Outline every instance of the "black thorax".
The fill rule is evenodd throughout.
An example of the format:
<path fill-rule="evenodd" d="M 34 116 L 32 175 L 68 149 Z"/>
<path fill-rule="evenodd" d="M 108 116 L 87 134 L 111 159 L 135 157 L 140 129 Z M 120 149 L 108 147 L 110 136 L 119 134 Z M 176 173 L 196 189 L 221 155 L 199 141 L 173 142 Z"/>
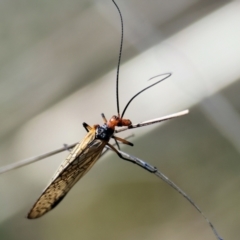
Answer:
<path fill-rule="evenodd" d="M 107 128 L 109 127 L 105 124 L 101 125 L 103 126 L 98 126 L 96 130 L 96 139 L 100 139 L 102 140 L 109 141 L 109 140 L 112 136 L 114 132 L 114 130 L 110 128 Z"/>

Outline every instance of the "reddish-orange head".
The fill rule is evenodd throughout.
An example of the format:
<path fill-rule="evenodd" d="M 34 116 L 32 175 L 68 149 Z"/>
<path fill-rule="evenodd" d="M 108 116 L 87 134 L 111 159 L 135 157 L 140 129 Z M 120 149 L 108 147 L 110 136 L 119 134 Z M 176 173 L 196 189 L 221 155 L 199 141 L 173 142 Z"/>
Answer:
<path fill-rule="evenodd" d="M 115 115 L 108 121 L 107 120 L 107 124 L 108 128 L 110 128 L 114 130 L 116 126 L 120 126 L 118 127 L 125 126 L 130 126 L 132 124 L 130 120 L 128 119 L 123 119 Z"/>

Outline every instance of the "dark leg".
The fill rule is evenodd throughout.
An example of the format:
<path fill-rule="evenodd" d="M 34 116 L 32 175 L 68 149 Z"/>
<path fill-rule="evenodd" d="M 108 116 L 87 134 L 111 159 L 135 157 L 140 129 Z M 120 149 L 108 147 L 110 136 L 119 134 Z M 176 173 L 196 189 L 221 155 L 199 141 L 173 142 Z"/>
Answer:
<path fill-rule="evenodd" d="M 126 144 L 130 146 L 134 146 L 133 143 L 130 142 L 125 139 L 120 138 L 116 136 L 112 136 L 113 139 L 114 137 L 114 139 L 119 141 L 123 143 L 124 144 Z"/>
<path fill-rule="evenodd" d="M 120 154 L 122 153 L 119 153 L 117 149 L 113 146 L 111 144 L 107 143 L 106 145 L 108 145 L 120 158 L 125 160 L 128 161 L 129 161 L 136 164 L 136 162 L 130 159 L 126 158 L 125 157 Z"/>
<path fill-rule="evenodd" d="M 113 137 L 113 138 L 118 149 L 119 150 L 121 150 L 120 146 L 117 140 L 115 140 L 117 139 Z"/>
<path fill-rule="evenodd" d="M 102 113 L 101 115 L 103 119 L 104 123 L 107 123 L 107 120 L 104 114 Z"/>
<path fill-rule="evenodd" d="M 65 149 L 65 150 L 70 152 L 72 148 L 69 148 L 67 144 L 63 144 L 63 145 Z"/>
<path fill-rule="evenodd" d="M 148 171 L 151 173 L 155 173 L 157 172 L 157 168 L 152 166 L 145 162 L 141 160 L 133 158 L 134 159 L 126 158 L 115 148 L 111 144 L 107 143 L 107 144 L 112 150 L 116 152 L 118 156 L 122 159 L 133 163 L 138 165 L 139 166 Z"/>
<path fill-rule="evenodd" d="M 83 126 L 86 130 L 88 132 L 93 128 L 91 127 L 87 124 L 88 123 L 83 122 Z"/>

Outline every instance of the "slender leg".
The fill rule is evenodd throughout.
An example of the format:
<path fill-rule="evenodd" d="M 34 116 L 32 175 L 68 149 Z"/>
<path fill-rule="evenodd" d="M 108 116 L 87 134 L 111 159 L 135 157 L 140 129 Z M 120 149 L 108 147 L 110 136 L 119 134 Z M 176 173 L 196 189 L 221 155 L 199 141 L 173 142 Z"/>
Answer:
<path fill-rule="evenodd" d="M 122 156 L 120 152 L 119 154 L 119 151 L 112 145 L 108 143 L 105 145 L 107 145 L 121 158 L 125 160 L 129 161 L 133 163 L 136 163 L 134 161 L 129 159 Z"/>
<path fill-rule="evenodd" d="M 152 173 L 154 173 L 158 170 L 157 169 L 156 167 L 153 167 L 146 163 L 142 161 L 139 161 L 139 162 L 134 159 L 127 158 L 122 155 L 115 147 L 108 143 L 106 145 L 111 148 L 114 152 L 116 152 L 117 155 L 122 159 L 133 163 L 136 164 L 146 170 Z"/>
<path fill-rule="evenodd" d="M 116 140 L 120 141 L 124 144 L 131 145 L 129 146 L 134 146 L 134 144 L 130 142 L 125 139 L 120 138 L 116 136 L 112 136 L 112 138 L 114 138 Z"/>
<path fill-rule="evenodd" d="M 102 113 L 101 115 L 103 119 L 104 123 L 107 123 L 107 120 L 104 114 Z"/>
<path fill-rule="evenodd" d="M 88 132 L 93 128 L 91 127 L 87 124 L 88 123 L 83 122 L 83 126 L 86 130 Z"/>
<path fill-rule="evenodd" d="M 70 149 L 68 144 L 63 144 L 64 147 L 66 151 L 72 152 L 71 151 L 72 148 L 71 147 Z"/>
<path fill-rule="evenodd" d="M 113 138 L 118 149 L 119 150 L 121 150 L 120 146 L 117 140 L 115 140 L 117 139 L 113 137 Z"/>

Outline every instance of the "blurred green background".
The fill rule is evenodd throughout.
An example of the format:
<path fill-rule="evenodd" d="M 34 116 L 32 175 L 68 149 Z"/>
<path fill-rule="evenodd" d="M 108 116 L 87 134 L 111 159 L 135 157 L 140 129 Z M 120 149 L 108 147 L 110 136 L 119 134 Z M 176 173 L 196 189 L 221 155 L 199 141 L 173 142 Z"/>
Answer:
<path fill-rule="evenodd" d="M 188 115 L 165 123 L 134 130 L 118 135 L 123 138 L 134 132 L 133 148 L 126 146 L 123 150 L 140 158 L 157 167 L 189 195 L 211 221 L 224 239 L 238 239 L 240 234 L 239 226 L 240 216 L 238 212 L 240 199 L 240 115 L 240 67 L 240 26 L 239 1 L 197 0 L 162 1 L 125 0 L 117 2 L 123 14 L 125 32 L 122 64 L 120 71 L 120 101 L 122 109 L 131 96 L 147 85 L 147 79 L 161 73 L 172 72 L 173 76 L 137 98 L 130 106 L 125 116 L 135 123 L 162 116 L 186 109 L 191 109 Z M 118 13 L 111 1 L 96 0 L 42 1 L 0 1 L 0 167 L 59 148 L 65 143 L 70 144 L 83 139 L 85 132 L 81 125 L 85 121 L 90 125 L 103 123 L 99 113 L 105 112 L 107 118 L 116 113 L 115 80 L 120 38 L 120 22 Z M 142 240 L 169 239 L 180 240 L 184 239 L 205 240 L 216 239 L 210 228 L 200 214 L 180 195 L 165 183 L 141 168 L 120 159 L 113 153 L 108 152 L 70 192 L 57 208 L 38 220 L 27 220 L 26 215 L 67 153 L 65 152 L 40 162 L 0 175 L 0 239 L 7 240 L 33 239 L 37 240 L 92 239 L 135 239 Z"/>

